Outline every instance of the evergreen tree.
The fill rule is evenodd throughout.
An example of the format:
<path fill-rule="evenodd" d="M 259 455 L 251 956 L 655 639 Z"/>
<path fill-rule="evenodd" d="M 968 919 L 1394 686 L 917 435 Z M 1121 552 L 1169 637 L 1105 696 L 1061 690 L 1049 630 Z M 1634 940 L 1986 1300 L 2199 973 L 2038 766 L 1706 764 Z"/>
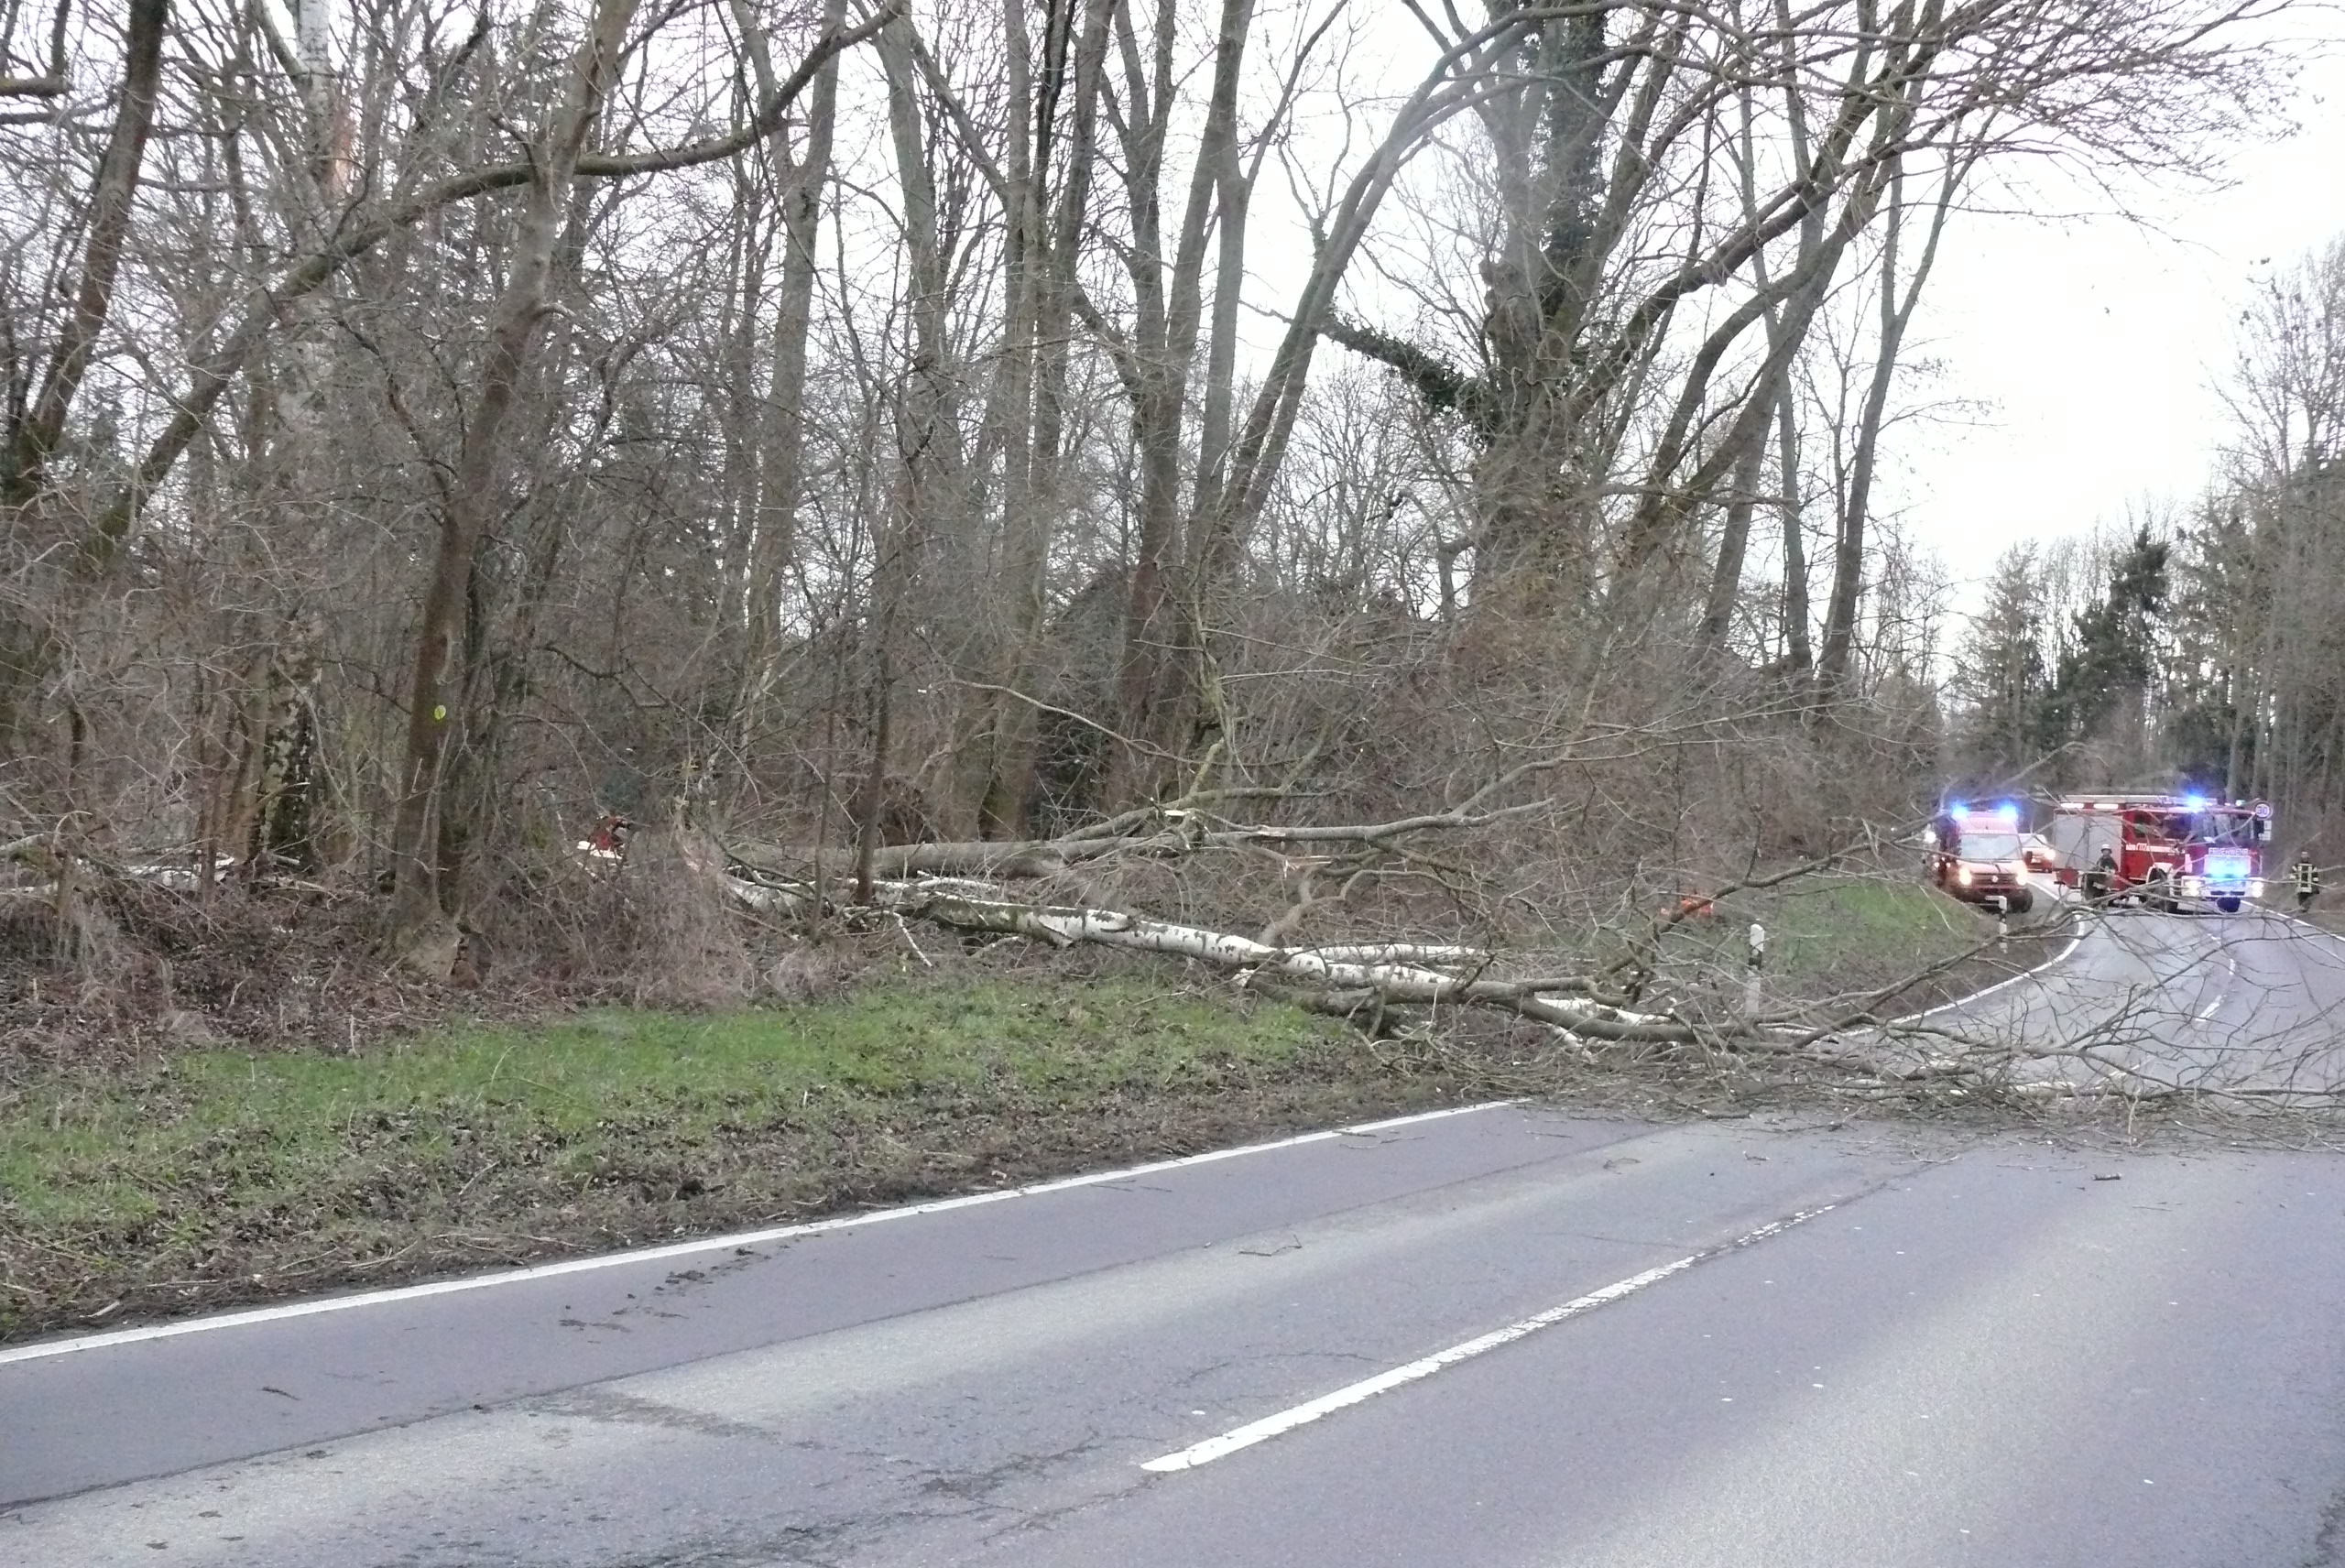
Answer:
<path fill-rule="evenodd" d="M 2172 565 L 2174 587 L 2167 618 L 2171 640 L 2165 661 L 2160 730 L 2165 754 L 2182 778 L 2217 787 L 2228 797 L 2251 792 L 2258 734 L 2252 720 L 2255 656 L 2268 610 L 2268 591 L 2259 569 L 2257 542 L 2241 506 L 2211 498 L 2202 506 L 2198 523 L 2178 538 Z"/>
<path fill-rule="evenodd" d="M 2076 615 L 2046 706 L 2046 739 L 2057 746 L 2089 739 L 2121 707 L 2130 704 L 2138 710 L 2157 670 L 2158 635 L 2168 595 L 2170 543 L 2140 528 L 2127 550 L 2112 563 L 2108 589 L 2101 599 Z"/>
<path fill-rule="evenodd" d="M 2015 777 L 2035 761 L 2045 749 L 2045 713 L 2048 684 L 2044 651 L 2045 605 L 2035 548 L 2031 544 L 2012 547 L 1997 561 L 1982 609 L 1973 619 L 1956 657 L 1948 689 L 1959 710 L 1956 728 L 1961 772 L 1991 787 Z"/>

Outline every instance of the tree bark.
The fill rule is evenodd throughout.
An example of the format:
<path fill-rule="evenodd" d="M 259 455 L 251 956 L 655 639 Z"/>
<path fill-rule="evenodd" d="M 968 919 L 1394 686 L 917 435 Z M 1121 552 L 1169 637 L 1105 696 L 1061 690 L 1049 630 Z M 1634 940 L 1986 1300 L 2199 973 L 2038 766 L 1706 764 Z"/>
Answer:
<path fill-rule="evenodd" d="M 1023 482 L 1005 488 L 1002 589 L 1008 610 L 995 691 L 974 693 L 979 748 L 974 789 L 977 830 L 988 838 L 1015 838 L 1027 831 L 1026 808 L 1035 768 L 1037 710 L 1012 694 L 1031 688 L 1045 620 L 1050 552 L 1063 509 L 1073 302 L 1096 163 L 1097 114 L 1112 0 L 1083 0 L 1079 27 L 1056 19 L 1070 13 L 1076 0 L 1054 0 L 1031 156 L 1030 283 L 1020 300 L 1027 320 L 1012 348 L 1025 358 L 1031 423 L 1012 449 L 1026 467 Z M 1049 123 L 1054 104 L 1068 103 L 1063 154 Z M 1059 181 L 1054 197 L 1050 187 L 1053 168 Z"/>
<path fill-rule="evenodd" d="M 871 861 L 884 832 L 879 802 L 891 760 L 897 653 L 900 624 L 936 520 L 930 515 L 957 466 L 947 376 L 947 288 L 939 234 L 935 186 L 928 164 L 911 22 L 901 20 L 880 32 L 875 44 L 886 81 L 888 118 L 901 196 L 903 235 L 909 258 L 907 310 L 910 329 L 894 406 L 895 470 L 887 513 L 875 532 L 865 629 L 873 683 L 871 750 L 860 812 L 856 868 L 857 888 L 869 885 Z"/>
<path fill-rule="evenodd" d="M 1809 573 L 1806 557 L 1803 502 L 1800 488 L 1800 450 L 1797 408 L 1788 384 L 1777 408 L 1778 465 L 1782 487 L 1779 504 L 1783 566 L 1783 613 L 1786 670 L 1794 681 L 1804 683 L 1814 664 L 1810 636 Z"/>
<path fill-rule="evenodd" d="M 162 45 L 169 25 L 169 0 L 127 0 L 124 74 L 112 129 L 91 191 L 89 226 L 74 301 L 51 353 L 30 411 L 11 432 L 0 474 L 0 505 L 21 506 L 30 502 L 43 486 L 47 462 L 59 442 L 110 312 L 142 171 L 145 147 L 153 125 L 161 70 Z"/>
<path fill-rule="evenodd" d="M 464 425 L 458 472 L 442 511 L 433 569 L 426 588 L 409 688 L 407 735 L 391 851 L 397 892 L 392 913 L 392 945 L 400 960 L 423 974 L 444 977 L 455 961 L 458 935 L 453 913 L 443 903 L 436 811 L 452 715 L 446 701 L 463 683 L 449 679 L 479 543 L 500 508 L 506 458 L 504 434 L 551 292 L 560 226 L 582 156 L 609 92 L 636 0 L 598 0 L 587 35 L 574 58 L 565 102 L 531 150 L 532 177 L 527 184 L 507 280 L 493 314 L 481 384 Z"/>
<path fill-rule="evenodd" d="M 736 721 L 735 753 L 748 767 L 757 716 L 776 679 L 783 577 L 792 550 L 804 459 L 804 403 L 813 290 L 819 269 L 816 242 L 836 119 L 839 62 L 833 54 L 814 78 L 807 111 L 803 156 L 793 160 L 787 128 L 778 125 L 767 139 L 768 162 L 777 187 L 784 255 L 770 346 L 771 364 L 758 425 L 746 612 L 747 629 Z M 762 100 L 780 94 L 767 38 L 744 0 L 736 0 L 735 12 Z M 822 25 L 827 35 L 844 27 L 845 0 L 825 0 Z"/>
<path fill-rule="evenodd" d="M 1702 645 L 1714 655 L 1723 654 L 1727 648 L 1735 607 L 1739 602 L 1749 539 L 1767 452 L 1764 443 L 1751 442 L 1729 487 L 1720 540 L 1700 626 Z"/>
<path fill-rule="evenodd" d="M 1903 341 L 1934 262 L 1953 200 L 1976 157 L 1976 153 L 1958 157 L 1945 171 L 1922 252 L 1901 296 L 1897 270 L 1903 215 L 1902 174 L 1892 183 L 1881 258 L 1879 337 L 1874 363 L 1853 446 L 1848 491 L 1841 509 L 1833 558 L 1833 575 L 1817 669 L 1818 683 L 1824 696 L 1845 695 L 1850 682 L 1857 615 L 1862 591 L 1871 503 L 1881 430 Z"/>
<path fill-rule="evenodd" d="M 1131 277 L 1140 307 L 1134 336 L 1134 430 L 1141 470 L 1138 534 L 1125 618 L 1124 647 L 1118 681 L 1121 734 L 1141 740 L 1144 750 L 1120 746 L 1112 756 L 1107 798 L 1118 805 L 1159 792 L 1188 749 L 1203 684 L 1197 584 L 1187 569 L 1194 530 L 1209 525 L 1187 509 L 1183 478 L 1190 385 L 1203 322 L 1203 275 L 1211 224 L 1242 223 L 1244 214 L 1215 201 L 1227 186 L 1223 166 L 1235 157 L 1238 99 L 1254 0 L 1221 0 L 1214 70 L 1187 197 L 1168 268 L 1155 192 L 1174 112 L 1172 60 L 1176 33 L 1172 5 L 1161 3 L 1154 33 L 1153 82 L 1143 86 L 1129 30 L 1129 5 L 1118 13 L 1129 61 L 1128 189 L 1135 209 Z"/>

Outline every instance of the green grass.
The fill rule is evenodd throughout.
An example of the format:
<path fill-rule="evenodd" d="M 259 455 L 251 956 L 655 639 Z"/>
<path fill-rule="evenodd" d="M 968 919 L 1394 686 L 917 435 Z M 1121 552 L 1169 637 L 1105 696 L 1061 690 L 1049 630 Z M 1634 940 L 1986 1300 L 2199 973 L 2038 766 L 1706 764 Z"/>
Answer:
<path fill-rule="evenodd" d="M 1039 1174 L 1439 1096 L 1437 1085 L 1394 1081 L 1335 1022 L 1275 1004 L 1238 1007 L 1134 980 L 1034 980 L 870 989 L 841 999 L 702 1016 L 608 1009 L 540 1027 L 465 1029 L 336 1054 L 218 1047 L 177 1051 L 134 1072 L 59 1071 L 0 1090 L 0 1334 L 60 1324 L 117 1298 L 149 1306 L 219 1300 L 223 1290 L 268 1291 L 399 1272 L 650 1237 Z"/>
<path fill-rule="evenodd" d="M 1487 1094 L 1470 1063 L 1381 1049 L 1325 1018 L 1276 1004 L 1237 1005 L 1140 974 L 1122 978 L 942 979 L 773 1008 L 694 1015 L 611 1009 L 529 1027 L 461 1029 L 341 1052 L 219 1046 L 177 1050 L 136 1065 L 55 1070 L 0 1085 L 0 1336 L 68 1326 L 104 1312 L 177 1309 L 772 1222 L 835 1208 L 1020 1181 Z M 1664 967 L 1679 997 L 1740 998 L 1744 924 L 1761 918 L 1772 934 L 1766 985 L 1776 998 L 1849 997 L 1968 950 L 1987 928 L 1976 915 L 1914 883 L 1841 877 L 1745 896 L 1672 934 Z"/>
<path fill-rule="evenodd" d="M 534 1138 L 561 1149 L 562 1165 L 588 1169 L 608 1135 L 657 1116 L 668 1142 L 715 1138 L 728 1127 L 800 1117 L 820 1099 L 826 1114 L 884 1111 L 889 1099 L 955 1097 L 999 1088 L 1047 1098 L 1213 1084 L 1240 1063 L 1274 1068 L 1329 1029 L 1320 1019 L 1275 1007 L 1248 1014 L 1133 985 L 1091 985 L 1075 1000 L 1063 988 L 987 984 L 953 991 L 876 992 L 849 1000 L 696 1017 L 613 1009 L 532 1029 L 471 1029 L 333 1056 L 223 1047 L 185 1051 L 129 1080 L 82 1082 L 59 1074 L 0 1100 L 0 1198 L 30 1221 L 145 1216 L 194 1169 L 229 1180 L 235 1201 L 315 1184 L 354 1155 L 392 1145 L 436 1160 L 464 1143 Z"/>
<path fill-rule="evenodd" d="M 1664 951 L 1664 970 L 1678 995 L 1739 995 L 1743 982 L 1747 928 L 1754 920 L 1766 927 L 1768 942 L 1763 981 L 1769 996 L 1781 1003 L 1849 997 L 1887 986 L 1972 950 L 1993 928 L 1975 912 L 1916 881 L 1877 876 L 1823 876 L 1733 896 L 1720 903 L 1716 920 L 1686 922 L 1673 931 Z"/>
<path fill-rule="evenodd" d="M 1955 957 L 1977 945 L 1987 931 L 1978 914 L 1921 884 L 1849 878 L 1786 888 L 1775 898 L 1775 922 L 1771 926 L 1769 964 L 1779 985 L 1803 993 L 1844 991 L 1890 980 Z"/>

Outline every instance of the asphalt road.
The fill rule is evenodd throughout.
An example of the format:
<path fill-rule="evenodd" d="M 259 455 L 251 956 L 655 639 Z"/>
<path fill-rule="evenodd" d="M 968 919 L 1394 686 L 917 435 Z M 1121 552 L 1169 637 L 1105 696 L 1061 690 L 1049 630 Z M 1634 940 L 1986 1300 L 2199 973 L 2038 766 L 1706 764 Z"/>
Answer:
<path fill-rule="evenodd" d="M 2345 1157 L 2320 1151 L 2125 1155 L 1789 1116 L 1658 1127 L 1497 1106 L 888 1217 L 476 1282 L 0 1351 L 0 1563 L 294 1565 L 1140 1564 L 1871 1565 L 2345 1566 Z M 2121 992 L 2205 942 L 2214 954 L 2160 982 L 2141 1060 L 2223 1061 L 2178 1022 L 2248 1025 L 2256 988 L 2307 1033 L 2345 970 L 2291 933 L 2110 921 L 2046 974 L 1939 1018 L 1967 1029 L 2025 1022 L 2056 984 Z"/>
<path fill-rule="evenodd" d="M 2238 914 L 2168 914 L 2131 908 L 2080 915 L 2078 941 L 2058 961 L 2034 976 L 1925 1017 L 1921 1023 L 1963 1040 L 2023 1045 L 2036 1053 L 2033 1073 L 2123 1087 L 2176 1087 L 2268 1100 L 2345 1091 L 2345 941 L 2275 911 L 2250 908 Z"/>

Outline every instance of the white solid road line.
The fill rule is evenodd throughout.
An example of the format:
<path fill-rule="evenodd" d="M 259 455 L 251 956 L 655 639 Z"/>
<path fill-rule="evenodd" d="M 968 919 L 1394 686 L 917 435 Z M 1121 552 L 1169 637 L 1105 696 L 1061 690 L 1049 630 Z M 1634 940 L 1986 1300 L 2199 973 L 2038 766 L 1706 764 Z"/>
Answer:
<path fill-rule="evenodd" d="M 1123 1181 L 1172 1170 L 1383 1131 L 1522 1103 L 1519 1100 L 1501 1100 L 1434 1110 L 1031 1184 L 829 1218 L 483 1274 L 147 1325 L 0 1349 L 0 1366 L 113 1346 L 466 1291 L 774 1242 Z"/>
<path fill-rule="evenodd" d="M 1766 1225 L 1729 1241 L 1639 1273 L 1511 1324 L 1141 1465 L 1141 1469 L 1162 1474 L 1192 1469 L 1435 1373 L 1620 1299 L 1715 1258 L 1756 1244 L 1832 1210 L 1838 1204 L 1826 1204 Z"/>
<path fill-rule="evenodd" d="M 2271 911 L 2287 922 L 2302 927 L 2307 931 L 2333 942 L 2345 943 L 2345 936 L 2319 925 L 2303 915 L 2282 909 L 2275 909 Z"/>
<path fill-rule="evenodd" d="M 1914 1022 L 1944 1012 L 1971 1005 L 1985 997 L 2034 977 L 2067 960 L 2083 942 L 2086 931 L 2080 920 L 2077 932 L 2060 952 L 2048 960 L 2022 973 L 1960 997 L 1891 1020 L 1878 1027 L 1892 1028 Z"/>

